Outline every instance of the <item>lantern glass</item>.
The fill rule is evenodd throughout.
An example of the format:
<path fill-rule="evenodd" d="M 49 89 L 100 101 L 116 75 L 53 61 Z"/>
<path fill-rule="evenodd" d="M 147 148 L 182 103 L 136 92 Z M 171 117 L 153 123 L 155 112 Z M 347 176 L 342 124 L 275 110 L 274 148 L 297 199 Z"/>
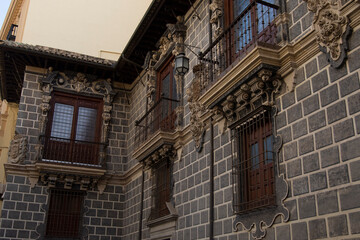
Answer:
<path fill-rule="evenodd" d="M 185 55 L 184 53 L 180 53 L 180 54 L 176 56 L 175 61 L 175 69 L 176 73 L 182 76 L 183 76 L 188 72 L 189 68 L 189 60 Z"/>

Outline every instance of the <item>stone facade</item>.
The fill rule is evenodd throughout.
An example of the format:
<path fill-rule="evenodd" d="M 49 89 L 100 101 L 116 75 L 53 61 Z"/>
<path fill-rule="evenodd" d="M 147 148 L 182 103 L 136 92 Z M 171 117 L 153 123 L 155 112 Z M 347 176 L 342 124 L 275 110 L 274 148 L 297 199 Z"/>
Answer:
<path fill-rule="evenodd" d="M 149 219 L 154 203 L 154 170 L 146 164 L 146 159 L 153 157 L 162 145 L 157 146 L 156 138 L 139 145 L 136 141 L 137 121 L 149 110 L 146 79 L 149 69 L 145 69 L 131 86 L 130 90 L 114 89 L 117 93 L 113 98 L 107 150 L 106 173 L 100 178 L 104 183 L 86 191 L 82 224 L 82 239 L 215 239 L 224 240 L 261 238 L 282 240 L 321 239 L 360 239 L 360 175 L 358 170 L 360 166 L 360 80 L 360 46 L 359 3 L 355 1 L 339 1 L 341 16 L 346 16 L 352 29 L 348 39 L 347 56 L 339 66 L 329 59 L 326 53 L 320 51 L 313 24 L 314 14 L 308 7 L 315 1 L 276 1 L 280 6 L 278 15 L 285 16 L 283 20 L 276 19 L 279 25 L 288 26 L 289 38 L 278 39 L 282 46 L 270 50 L 260 44 L 248 52 L 245 58 L 234 63 L 218 76 L 218 82 L 203 88 L 198 98 L 189 100 L 190 89 L 198 76 L 190 70 L 184 77 L 183 81 L 184 90 L 179 99 L 184 110 L 182 118 L 173 135 L 158 137 L 175 148 L 176 156 L 170 160 L 172 165 L 169 208 L 176 224 L 172 226 L 170 220 L 162 219 L 154 223 Z M 277 110 L 273 114 L 274 136 L 278 136 L 279 151 L 276 155 L 276 173 L 285 179 L 287 192 L 282 200 L 287 214 L 275 214 L 267 226 L 259 224 L 270 216 L 268 209 L 257 209 L 243 216 L 252 216 L 255 222 L 248 230 L 245 223 L 237 224 L 234 209 L 234 160 L 236 156 L 234 148 L 234 121 L 229 116 L 241 117 L 241 111 L 246 104 L 260 104 L 255 99 L 259 91 L 263 96 L 270 93 L 258 84 L 260 70 L 271 71 L 272 77 L 279 79 L 277 87 L 260 105 L 270 105 Z M 30 174 L 17 172 L 11 168 L 7 174 L 7 183 L 1 217 L 0 239 L 41 239 L 46 223 L 46 205 L 49 201 L 48 187 L 39 182 L 31 183 Z M 41 81 L 45 76 L 26 72 L 23 85 L 16 131 L 28 138 L 29 150 L 23 163 L 30 166 L 35 160 L 39 134 L 38 130 L 42 99 Z M 186 35 L 185 40 L 185 54 L 190 58 L 190 69 L 201 63 L 193 46 L 204 52 L 208 47 L 211 15 L 208 1 L 198 0 L 185 16 Z M 195 145 L 190 124 L 194 112 L 190 109 L 194 103 L 201 105 L 202 109 L 196 120 L 203 122 L 204 130 L 201 150 Z M 260 69 L 251 66 L 258 64 L 253 54 L 259 49 L 265 51 Z M 241 93 L 253 91 L 249 100 L 240 97 Z M 246 90 L 242 84 L 251 82 L 251 90 Z M 158 59 L 172 54 L 171 48 Z M 227 96 L 234 96 L 239 100 L 229 101 Z M 228 106 L 229 102 L 234 103 L 236 107 Z"/>

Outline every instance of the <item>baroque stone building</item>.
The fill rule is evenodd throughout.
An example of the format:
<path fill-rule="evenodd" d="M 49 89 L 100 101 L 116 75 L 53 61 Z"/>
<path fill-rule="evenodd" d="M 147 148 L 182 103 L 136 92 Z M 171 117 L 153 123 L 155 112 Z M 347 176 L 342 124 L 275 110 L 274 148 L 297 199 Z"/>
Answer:
<path fill-rule="evenodd" d="M 0 41 L 1 96 L 9 102 L 19 102 L 15 136 L 10 145 L 8 162 L 5 166 L 7 184 L 3 197 L 0 237 L 4 239 L 291 239 L 356 239 L 360 237 L 360 187 L 359 183 L 360 105 L 359 61 L 360 1 L 320 0 L 269 0 L 265 1 L 235 0 L 154 0 L 118 61 L 111 61 L 56 49 L 6 41 Z"/>

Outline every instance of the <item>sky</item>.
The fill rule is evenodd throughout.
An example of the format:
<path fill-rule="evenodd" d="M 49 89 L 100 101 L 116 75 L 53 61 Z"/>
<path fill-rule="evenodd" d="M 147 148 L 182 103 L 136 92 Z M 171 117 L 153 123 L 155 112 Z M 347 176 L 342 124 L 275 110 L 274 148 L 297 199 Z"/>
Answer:
<path fill-rule="evenodd" d="M 11 1 L 12 0 L 0 0 L 0 29 L 2 25 L 8 9 L 9 5 Z"/>

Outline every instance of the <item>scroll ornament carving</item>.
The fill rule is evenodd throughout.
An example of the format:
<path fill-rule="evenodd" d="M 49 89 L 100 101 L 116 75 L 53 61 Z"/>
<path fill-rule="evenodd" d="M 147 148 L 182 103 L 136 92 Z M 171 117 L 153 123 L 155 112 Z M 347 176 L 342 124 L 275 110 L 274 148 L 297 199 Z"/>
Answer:
<path fill-rule="evenodd" d="M 13 139 L 10 143 L 8 157 L 8 162 L 14 164 L 21 164 L 24 162 L 26 155 L 28 151 L 28 141 L 27 137 L 20 134 L 16 133 Z"/>
<path fill-rule="evenodd" d="M 112 98 L 115 94 L 111 86 L 111 79 L 96 79 L 92 76 L 87 76 L 82 73 L 78 73 L 74 76 L 69 76 L 62 72 L 57 71 L 53 71 L 50 69 L 48 74 L 47 79 L 43 80 L 44 88 L 60 88 L 72 91 L 92 94 L 99 95 L 103 96 L 105 103 L 110 103 L 112 100 Z M 91 80 L 88 79 L 91 78 Z"/>
<path fill-rule="evenodd" d="M 339 9 L 340 5 L 339 0 L 304 0 L 307 4 L 309 11 L 313 12 L 314 14 L 313 24 L 316 32 L 317 32 L 317 41 L 320 47 L 320 50 L 327 54 L 328 59 L 333 67 L 339 68 L 346 58 L 347 54 L 348 46 L 347 40 L 352 30 L 351 29 L 348 18 L 346 16 L 342 16 Z"/>
<path fill-rule="evenodd" d="M 213 26 L 215 29 L 214 34 L 215 32 L 215 38 L 216 38 L 221 34 L 223 30 L 221 26 L 221 18 L 223 15 L 222 4 L 222 0 L 214 0 L 209 6 L 210 9 L 212 13 L 211 15 L 210 22 Z"/>
<path fill-rule="evenodd" d="M 144 160 L 143 163 L 147 169 L 149 169 L 154 165 L 161 161 L 166 160 L 173 160 L 176 156 L 176 152 L 172 145 L 166 144 L 164 144 L 156 151 Z"/>
<path fill-rule="evenodd" d="M 154 97 L 155 92 L 156 76 L 156 72 L 153 66 L 150 66 L 148 72 L 147 71 L 146 82 L 147 90 L 146 94 L 148 101 L 148 107 L 151 108 L 155 102 Z"/>
<path fill-rule="evenodd" d="M 197 151 L 201 151 L 203 143 L 203 139 L 205 132 L 205 123 L 201 121 L 201 115 L 205 112 L 205 108 L 199 101 L 201 94 L 201 85 L 203 65 L 199 64 L 194 66 L 193 70 L 195 77 L 191 85 L 186 91 L 188 97 L 188 101 L 190 112 L 190 130 L 192 134 L 195 144 Z"/>

